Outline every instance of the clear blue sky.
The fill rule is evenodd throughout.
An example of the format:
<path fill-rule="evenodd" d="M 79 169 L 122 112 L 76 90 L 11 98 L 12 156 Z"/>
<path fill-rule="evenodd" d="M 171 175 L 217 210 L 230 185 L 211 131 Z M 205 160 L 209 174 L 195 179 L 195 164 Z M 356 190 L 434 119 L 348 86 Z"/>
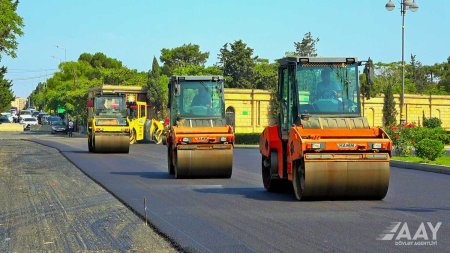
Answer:
<path fill-rule="evenodd" d="M 401 60 L 401 25 L 400 4 L 394 0 L 397 9 L 388 13 L 385 8 L 386 0 L 340 0 L 336 1 L 290 0 L 279 1 L 269 0 L 126 0 L 82 0 L 72 1 L 50 0 L 21 0 L 18 9 L 25 22 L 24 34 L 19 40 L 18 57 L 14 59 L 4 56 L 0 64 L 7 66 L 10 72 L 6 77 L 14 82 L 13 90 L 16 96 L 27 97 L 39 82 L 45 81 L 56 70 L 60 60 L 64 61 L 66 52 L 68 61 L 77 60 L 79 55 L 84 52 L 92 53 L 102 52 L 121 61 L 128 67 L 146 72 L 150 67 L 153 56 L 159 58 L 161 49 L 177 47 L 185 43 L 194 43 L 200 45 L 201 50 L 211 52 L 207 65 L 216 64 L 218 51 L 226 43 L 241 39 L 254 50 L 254 54 L 272 61 L 283 56 L 286 51 L 294 51 L 293 42 L 300 41 L 305 33 L 310 32 L 321 39 L 316 48 L 320 56 L 356 56 L 360 59 L 371 57 L 376 61 L 391 62 Z M 450 56 L 450 1 L 442 0 L 417 0 L 419 11 L 414 13 L 408 12 L 406 18 L 406 34 L 405 58 L 408 62 L 411 52 L 424 64 L 431 64 L 443 62 Z"/>

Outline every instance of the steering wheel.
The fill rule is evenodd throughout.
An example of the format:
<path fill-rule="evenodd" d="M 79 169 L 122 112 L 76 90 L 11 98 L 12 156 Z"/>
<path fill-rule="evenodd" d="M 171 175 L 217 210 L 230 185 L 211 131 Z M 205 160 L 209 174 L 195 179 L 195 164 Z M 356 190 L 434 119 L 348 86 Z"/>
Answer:
<path fill-rule="evenodd" d="M 328 99 L 333 98 L 331 99 L 336 99 L 338 98 L 338 94 L 337 91 L 333 90 L 324 90 L 324 92 L 323 90 L 319 96 L 319 98 Z"/>

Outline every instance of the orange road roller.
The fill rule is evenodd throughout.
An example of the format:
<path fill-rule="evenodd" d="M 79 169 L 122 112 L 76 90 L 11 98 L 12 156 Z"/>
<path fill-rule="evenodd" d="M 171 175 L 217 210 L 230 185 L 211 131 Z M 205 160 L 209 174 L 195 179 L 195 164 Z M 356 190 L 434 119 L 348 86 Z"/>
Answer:
<path fill-rule="evenodd" d="M 168 172 L 178 178 L 230 178 L 232 174 L 234 139 L 233 129 L 226 121 L 224 105 L 224 81 L 222 76 L 174 76 L 170 78 L 169 87 L 169 102 L 170 116 L 169 129 L 166 134 L 167 135 L 166 142 L 168 153 Z"/>
<path fill-rule="evenodd" d="M 390 176 L 390 168 L 389 163 L 391 155 L 392 141 L 383 129 L 370 126 L 366 118 L 361 115 L 360 93 L 358 68 L 363 63 L 352 57 L 289 57 L 279 60 L 278 79 L 278 99 L 280 111 L 277 125 L 266 127 L 261 135 L 259 144 L 262 157 L 262 178 L 264 186 L 268 191 L 279 191 L 287 183 L 291 183 L 297 200 L 314 199 L 383 199 L 387 194 Z M 370 59 L 365 62 L 364 72 L 368 85 L 372 84 L 373 63 Z"/>

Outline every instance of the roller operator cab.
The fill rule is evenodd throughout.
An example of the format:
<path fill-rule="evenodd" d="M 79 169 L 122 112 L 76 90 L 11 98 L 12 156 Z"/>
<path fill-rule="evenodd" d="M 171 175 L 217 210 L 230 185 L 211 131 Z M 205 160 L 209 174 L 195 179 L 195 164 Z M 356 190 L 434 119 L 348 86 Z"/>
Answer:
<path fill-rule="evenodd" d="M 333 58 L 303 57 L 290 57 L 279 60 L 278 81 L 278 98 L 280 111 L 277 125 L 265 127 L 260 139 L 260 152 L 262 156 L 262 176 L 264 187 L 269 191 L 276 191 L 288 182 L 292 183 L 296 199 L 345 198 L 368 199 L 383 199 L 387 193 L 390 175 L 389 162 L 393 143 L 383 129 L 370 127 L 366 118 L 361 116 L 358 67 L 363 64 L 353 57 Z M 370 58 L 365 65 L 364 72 L 370 86 L 372 66 Z"/>
<path fill-rule="evenodd" d="M 168 170 L 170 174 L 174 174 L 176 178 L 230 178 L 232 173 L 233 148 L 234 136 L 232 127 L 226 123 L 224 104 L 224 82 L 222 77 L 202 76 L 174 76 L 170 78 L 169 89 L 169 103 L 170 115 L 169 130 L 167 134 L 168 160 Z"/>
<path fill-rule="evenodd" d="M 129 125 L 127 121 L 127 112 L 125 96 L 124 94 L 106 89 L 104 86 L 99 88 L 93 88 L 89 90 L 87 103 L 88 117 L 87 133 L 88 141 L 88 147 L 90 152 L 99 152 L 106 153 L 110 152 L 117 153 L 129 153 Z"/>

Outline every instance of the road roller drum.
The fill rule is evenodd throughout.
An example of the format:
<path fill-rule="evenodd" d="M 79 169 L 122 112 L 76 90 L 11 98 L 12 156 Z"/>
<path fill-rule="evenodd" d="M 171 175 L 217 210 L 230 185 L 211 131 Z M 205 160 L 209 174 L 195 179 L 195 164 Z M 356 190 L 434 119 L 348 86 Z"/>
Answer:
<path fill-rule="evenodd" d="M 129 141 L 129 136 L 127 135 L 100 135 L 96 134 L 94 138 L 93 145 L 93 151 L 97 153 L 128 153 L 130 144 Z"/>
<path fill-rule="evenodd" d="M 296 163 L 294 175 L 294 190 L 297 198 L 302 199 L 315 198 L 332 198 L 383 199 L 388 191 L 390 173 L 389 161 L 342 161 L 326 162 L 308 161 L 303 163 Z"/>
<path fill-rule="evenodd" d="M 232 173 L 233 149 L 230 144 L 226 149 L 214 149 L 213 146 L 209 147 L 205 147 L 208 149 L 177 149 L 174 162 L 175 176 L 177 178 L 230 178 Z"/>

